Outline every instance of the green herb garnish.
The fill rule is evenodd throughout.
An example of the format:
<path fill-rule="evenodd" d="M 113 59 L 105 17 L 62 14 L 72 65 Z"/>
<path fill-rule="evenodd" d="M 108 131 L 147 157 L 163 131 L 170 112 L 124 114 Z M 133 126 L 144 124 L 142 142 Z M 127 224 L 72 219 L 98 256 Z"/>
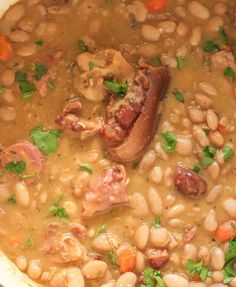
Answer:
<path fill-rule="evenodd" d="M 202 161 L 203 166 L 206 167 L 210 165 L 214 162 L 214 158 L 216 154 L 216 150 L 215 148 L 210 146 L 206 146 L 203 150 L 203 154 Z"/>
<path fill-rule="evenodd" d="M 90 72 L 94 67 L 94 63 L 91 61 L 90 62 L 89 60 L 88 65 Z"/>
<path fill-rule="evenodd" d="M 17 200 L 16 202 L 16 198 L 15 195 L 13 195 L 8 198 L 6 203 L 10 205 L 12 205 L 16 204 Z"/>
<path fill-rule="evenodd" d="M 94 173 L 93 172 L 93 170 L 90 164 L 84 163 L 83 163 L 79 165 L 80 169 L 85 171 L 89 173 L 90 174 Z"/>
<path fill-rule="evenodd" d="M 83 51 L 86 52 L 90 51 L 89 50 L 87 46 L 83 40 L 79 40 L 78 43 L 78 48 Z"/>
<path fill-rule="evenodd" d="M 227 45 L 228 43 L 228 37 L 224 29 L 225 28 L 221 26 L 219 29 L 219 33 L 222 40 L 223 44 Z"/>
<path fill-rule="evenodd" d="M 107 89 L 113 93 L 116 93 L 118 96 L 124 98 L 126 94 L 128 89 L 128 82 L 126 81 L 125 83 L 121 84 L 113 80 L 104 80 L 104 84 L 107 88 Z"/>
<path fill-rule="evenodd" d="M 139 163 L 137 162 L 133 162 L 132 165 L 132 169 L 137 169 L 139 165 Z"/>
<path fill-rule="evenodd" d="M 151 268 L 147 268 L 144 272 L 145 284 L 144 286 L 149 287 L 155 287 L 158 282 L 158 287 L 165 287 L 165 284 L 162 278 L 162 274 L 161 271 L 158 271 Z"/>
<path fill-rule="evenodd" d="M 199 275 L 202 281 L 204 281 L 208 278 L 206 277 L 211 277 L 213 272 L 208 268 L 203 265 L 202 261 L 195 263 L 192 259 L 188 259 L 187 263 L 186 263 L 185 267 L 191 276 L 194 276 Z"/>
<path fill-rule="evenodd" d="M 33 241 L 32 236 L 29 236 L 26 241 L 25 243 L 27 247 L 31 248 L 33 245 Z"/>
<path fill-rule="evenodd" d="M 39 46 L 43 46 L 44 42 L 42 39 L 39 39 L 35 41 L 35 44 Z"/>
<path fill-rule="evenodd" d="M 161 223 L 160 216 L 156 216 L 154 219 L 154 225 L 156 228 L 160 228 L 161 227 Z"/>
<path fill-rule="evenodd" d="M 47 75 L 48 69 L 45 65 L 41 64 L 37 64 L 39 65 L 36 65 L 35 69 L 36 73 L 34 77 L 35 80 L 37 81 L 41 80 L 42 76 L 43 77 L 46 73 Z"/>
<path fill-rule="evenodd" d="M 180 71 L 181 70 L 183 69 L 185 64 L 185 60 L 184 57 L 181 56 L 176 58 L 177 63 L 177 67 Z"/>
<path fill-rule="evenodd" d="M 184 101 L 184 97 L 183 94 L 178 90 L 173 91 L 172 93 L 179 102 L 184 103 L 185 99 Z"/>
<path fill-rule="evenodd" d="M 96 237 L 102 233 L 104 233 L 107 227 L 107 224 L 105 223 L 101 224 L 100 224 L 96 231 L 95 236 Z"/>
<path fill-rule="evenodd" d="M 30 98 L 33 95 L 36 90 L 35 86 L 28 81 L 27 78 L 27 74 L 22 72 L 18 72 L 20 71 L 16 72 L 16 80 L 19 85 L 19 86 L 21 93 L 21 97 L 22 99 L 26 99 Z"/>
<path fill-rule="evenodd" d="M 208 53 L 220 51 L 220 49 L 221 49 L 219 44 L 215 42 L 211 41 L 213 40 L 209 40 L 205 42 L 203 46 L 203 51 Z"/>
<path fill-rule="evenodd" d="M 236 273 L 234 269 L 234 264 L 236 260 L 236 237 L 234 237 L 229 243 L 229 248 L 225 255 L 224 275 L 224 284 L 228 284 L 230 282 L 236 277 Z"/>
<path fill-rule="evenodd" d="M 165 132 L 162 132 L 161 135 L 165 140 L 165 143 L 161 143 L 161 147 L 167 152 L 171 153 L 175 151 L 176 150 L 176 146 L 177 142 L 175 135 L 171 132 L 167 132 L 169 131 Z"/>
<path fill-rule="evenodd" d="M 6 92 L 8 90 L 6 88 L 0 87 L 0 94 L 2 94 Z"/>
<path fill-rule="evenodd" d="M 193 165 L 195 166 L 191 169 L 197 174 L 200 172 L 200 167 L 196 165 Z"/>
<path fill-rule="evenodd" d="M 224 72 L 224 76 L 231 78 L 233 80 L 235 80 L 236 75 L 234 70 L 229 66 L 226 68 L 225 68 Z"/>
<path fill-rule="evenodd" d="M 59 206 L 59 205 L 63 198 L 63 193 L 61 193 L 55 198 L 51 206 L 49 206 L 46 217 L 48 218 L 52 216 L 56 216 L 57 217 L 62 221 L 66 221 L 68 217 L 68 214 L 65 208 Z"/>
<path fill-rule="evenodd" d="M 49 89 L 54 89 L 55 88 L 55 84 L 51 81 L 48 81 L 47 86 Z"/>
<path fill-rule="evenodd" d="M 26 163 L 23 161 L 13 161 L 8 163 L 7 163 L 5 167 L 6 170 L 14 174 L 14 175 L 21 176 L 24 172 L 26 168 Z"/>
<path fill-rule="evenodd" d="M 107 253 L 107 257 L 110 264 L 116 269 L 118 269 L 119 265 L 118 264 L 117 255 L 114 251 L 110 251 Z"/>
<path fill-rule="evenodd" d="M 234 155 L 234 151 L 230 146 L 226 146 L 223 148 L 224 160 L 226 162 L 227 162 L 232 159 L 232 158 Z"/>
<path fill-rule="evenodd" d="M 34 144 L 43 152 L 47 155 L 54 153 L 58 146 L 58 137 L 60 136 L 61 132 L 59 129 L 44 131 L 41 126 L 39 126 L 30 131 L 30 135 L 33 140 Z"/>

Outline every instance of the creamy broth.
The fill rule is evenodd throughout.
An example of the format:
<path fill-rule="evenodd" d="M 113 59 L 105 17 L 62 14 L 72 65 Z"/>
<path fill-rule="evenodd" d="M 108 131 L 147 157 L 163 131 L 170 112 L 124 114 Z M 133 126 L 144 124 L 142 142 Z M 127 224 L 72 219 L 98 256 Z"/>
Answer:
<path fill-rule="evenodd" d="M 95 0 L 91 1 L 63 0 L 22 0 L 7 10 L 0 23 L 0 58 L 0 121 L 0 219 L 1 249 L 22 271 L 44 286 L 61 287 L 97 286 L 106 287 L 162 286 L 173 287 L 236 286 L 234 254 L 231 277 L 226 274 L 225 254 L 229 251 L 229 242 L 235 246 L 236 223 L 235 162 L 235 99 L 236 95 L 235 76 L 236 7 L 233 0 L 186 1 L 180 0 L 150 2 L 144 1 Z M 161 115 L 154 137 L 137 158 L 128 162 L 121 162 L 126 172 L 125 193 L 129 197 L 124 203 L 109 206 L 87 217 L 82 214 L 85 195 L 105 172 L 116 165 L 107 152 L 107 146 L 97 133 L 81 140 L 79 133 L 73 135 L 55 120 L 69 100 L 78 98 L 82 106 L 78 117 L 89 120 L 104 118 L 111 93 L 106 86 L 103 100 L 97 101 L 96 94 L 92 92 L 92 100 L 86 99 L 76 86 L 81 73 L 93 72 L 96 67 L 97 52 L 112 49 L 120 52 L 128 64 L 137 69 L 140 57 L 155 69 L 166 67 L 170 74 L 170 83 L 161 108 Z M 22 168 L 23 172 L 15 169 L 19 162 L 14 159 L 5 162 L 4 153 L 8 147 L 24 140 L 42 150 L 42 171 L 33 170 L 27 175 L 27 166 Z M 52 136 L 56 143 L 50 155 L 30 136 L 30 132 L 39 126 L 45 131 L 61 130 L 60 134 Z M 31 94 L 23 93 L 19 86 L 21 73 L 26 73 L 28 81 L 36 87 Z M 191 275 L 189 264 L 201 262 L 209 274 L 203 280 L 195 269 Z M 89 72 L 82 69 L 87 60 L 83 53 L 95 54 L 94 61 L 89 61 Z M 6 58 L 1 49 L 7 42 L 12 50 Z M 161 284 L 148 273 L 160 271 Z M 180 183 L 176 170 L 177 166 L 186 167 L 188 172 L 181 170 Z M 48 69 L 35 80 L 40 65 Z M 166 6 L 160 10 L 154 7 L 155 2 Z M 166 147 L 165 137 L 168 133 L 172 138 Z M 67 279 L 74 274 L 76 284 Z M 160 253 L 152 258 L 150 254 L 153 250 Z M 64 236 L 68 236 L 68 244 L 61 241 Z M 41 79 L 49 74 L 45 85 Z M 13 158 L 18 151 L 9 151 Z M 128 254 L 128 260 L 123 258 L 126 249 Z M 203 194 L 194 195 L 195 189 Z M 226 221 L 227 226 L 221 226 Z"/>

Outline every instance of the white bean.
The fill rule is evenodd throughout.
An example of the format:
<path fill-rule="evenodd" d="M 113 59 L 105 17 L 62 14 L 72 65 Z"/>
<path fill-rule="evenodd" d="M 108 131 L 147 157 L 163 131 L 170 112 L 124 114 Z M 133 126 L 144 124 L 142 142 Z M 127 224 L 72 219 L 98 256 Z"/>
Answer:
<path fill-rule="evenodd" d="M 162 214 L 163 208 L 162 198 L 161 197 L 155 188 L 150 187 L 147 191 L 147 200 L 152 213 L 156 216 L 160 216 Z"/>
<path fill-rule="evenodd" d="M 211 108 L 212 108 L 213 104 L 213 101 L 208 97 L 202 94 L 196 94 L 195 96 L 195 100 L 198 105 L 203 109 L 205 110 Z"/>
<path fill-rule="evenodd" d="M 198 46 L 201 41 L 202 34 L 202 30 L 201 27 L 194 27 L 191 32 L 189 38 L 189 44 L 192 46 Z"/>
<path fill-rule="evenodd" d="M 143 272 L 145 269 L 145 257 L 143 253 L 139 251 L 136 252 L 136 257 L 135 268 L 137 272 Z"/>
<path fill-rule="evenodd" d="M 135 287 L 136 282 L 137 280 L 137 276 L 132 272 L 127 272 L 123 274 L 118 278 L 118 279 L 116 283 L 115 287 Z"/>
<path fill-rule="evenodd" d="M 158 24 L 158 27 L 163 31 L 161 32 L 168 33 L 173 33 L 175 31 L 176 27 L 176 23 L 173 21 L 167 20 L 169 21 L 163 21 Z"/>
<path fill-rule="evenodd" d="M 63 206 L 67 212 L 70 217 L 73 218 L 77 216 L 78 212 L 77 206 L 75 202 L 70 200 L 71 201 L 66 201 L 63 205 Z"/>
<path fill-rule="evenodd" d="M 13 42 L 19 43 L 23 43 L 29 40 L 30 38 L 28 33 L 24 31 L 20 30 L 16 30 L 12 31 L 9 35 L 9 39 Z"/>
<path fill-rule="evenodd" d="M 29 33 L 33 31 L 35 23 L 34 25 L 34 23 L 32 19 L 30 18 L 25 18 L 21 20 L 18 24 L 19 29 L 21 29 L 21 30 Z"/>
<path fill-rule="evenodd" d="M 16 4 L 18 5 L 11 6 L 7 11 L 4 17 L 4 19 L 15 24 L 16 23 L 22 18 L 25 13 L 25 9 L 23 5 L 21 4 Z"/>
<path fill-rule="evenodd" d="M 163 171 L 161 167 L 159 166 L 155 166 L 150 172 L 149 177 L 154 183 L 159 184 L 160 184 L 163 178 Z"/>
<path fill-rule="evenodd" d="M 174 174 L 172 169 L 169 167 L 168 166 L 165 170 L 164 175 L 164 184 L 166 187 L 170 187 L 173 185 L 173 181 L 174 179 L 173 178 Z"/>
<path fill-rule="evenodd" d="M 16 264 L 18 268 L 22 271 L 25 271 L 27 269 L 28 263 L 27 258 L 25 256 L 21 255 L 22 256 L 18 256 L 16 259 Z"/>
<path fill-rule="evenodd" d="M 206 121 L 208 125 L 211 130 L 216 131 L 218 127 L 218 125 L 219 123 L 217 114 L 211 109 L 208 109 L 206 113 Z"/>
<path fill-rule="evenodd" d="M 67 286 L 65 287 L 84 287 L 85 285 L 84 279 L 80 269 L 76 267 L 71 267 L 66 270 L 67 279 Z"/>
<path fill-rule="evenodd" d="M 214 12 L 218 15 L 224 15 L 227 11 L 227 6 L 226 4 L 222 2 L 219 2 L 215 4 L 214 8 Z"/>
<path fill-rule="evenodd" d="M 162 227 L 158 228 L 155 227 L 151 229 L 150 234 L 150 242 L 152 246 L 156 248 L 160 248 L 164 247 L 168 244 L 169 240 L 169 234 L 166 228 Z"/>
<path fill-rule="evenodd" d="M 104 284 L 100 285 L 100 287 L 115 287 L 115 283 L 116 285 L 115 281 L 111 280 L 113 281 L 110 281 Z"/>
<path fill-rule="evenodd" d="M 207 195 L 206 200 L 207 203 L 211 203 L 215 202 L 218 197 L 219 197 L 222 192 L 223 187 L 221 186 L 223 185 L 215 185 L 209 192 Z"/>
<path fill-rule="evenodd" d="M 220 171 L 220 169 L 219 165 L 217 161 L 214 161 L 213 163 L 208 166 L 206 170 L 208 174 L 213 181 L 217 179 L 219 175 Z"/>
<path fill-rule="evenodd" d="M 188 110 L 189 117 L 192 122 L 196 124 L 203 123 L 205 120 L 205 115 L 203 111 L 198 109 L 195 107 L 190 107 Z"/>
<path fill-rule="evenodd" d="M 224 253 L 222 249 L 218 247 L 214 247 L 213 249 L 212 247 L 211 254 L 211 262 L 210 262 L 213 269 L 217 271 L 219 271 L 223 269 L 225 261 L 224 260 Z"/>
<path fill-rule="evenodd" d="M 167 153 L 161 148 L 160 143 L 156 143 L 158 144 L 155 144 L 154 149 L 158 157 L 165 161 L 168 160 L 169 157 Z"/>
<path fill-rule="evenodd" d="M 220 132 L 218 131 L 212 131 L 209 133 L 209 137 L 211 144 L 219 148 L 221 148 L 224 144 L 224 139 Z"/>
<path fill-rule="evenodd" d="M 169 54 L 162 54 L 160 58 L 161 59 L 161 63 L 165 66 L 166 66 L 170 68 L 176 68 L 177 66 L 177 62 L 174 56 L 173 56 Z"/>
<path fill-rule="evenodd" d="M 203 5 L 197 1 L 192 1 L 188 4 L 188 8 L 190 12 L 192 15 L 204 20 L 209 18 L 210 17 L 210 13 L 208 9 Z"/>
<path fill-rule="evenodd" d="M 217 95 L 217 91 L 216 90 L 210 83 L 206 82 L 201 82 L 199 85 L 199 86 L 201 90 L 209 95 L 213 96 Z"/>
<path fill-rule="evenodd" d="M 147 151 L 144 155 L 139 165 L 139 171 L 142 173 L 146 171 L 152 167 L 156 159 L 156 155 L 154 151 L 151 149 Z"/>
<path fill-rule="evenodd" d="M 108 267 L 106 263 L 100 260 L 92 260 L 84 265 L 82 269 L 82 273 L 86 279 L 93 280 L 91 279 L 96 279 L 104 277 L 108 269 Z"/>
<path fill-rule="evenodd" d="M 99 235 L 92 240 L 92 246 L 95 250 L 103 252 L 113 251 L 111 250 L 118 248 L 119 244 L 120 246 L 120 241 L 117 236 L 112 233 L 103 233 Z"/>
<path fill-rule="evenodd" d="M 130 205 L 132 209 L 132 214 L 136 215 L 137 216 L 142 218 L 148 216 L 149 212 L 149 210 L 148 205 L 144 196 L 140 193 L 135 193 L 130 196 Z"/>
<path fill-rule="evenodd" d="M 197 258 L 197 249 L 195 245 L 191 243 L 187 243 L 189 244 L 185 244 L 183 251 L 182 260 L 183 265 L 185 266 L 185 265 L 189 258 L 190 259 L 191 259 L 195 261 Z"/>
<path fill-rule="evenodd" d="M 179 216 L 183 214 L 185 210 L 185 206 L 182 204 L 177 204 L 175 205 L 169 209 L 169 210 L 166 215 L 167 218 L 173 218 Z"/>
<path fill-rule="evenodd" d="M 22 182 L 18 182 L 17 184 L 16 182 L 15 189 L 16 201 L 23 207 L 28 207 L 30 203 L 30 195 L 27 186 Z"/>
<path fill-rule="evenodd" d="M 175 9 L 175 13 L 180 17 L 184 18 L 186 16 L 186 12 L 185 8 L 181 6 L 177 6 Z"/>
<path fill-rule="evenodd" d="M 210 260 L 210 253 L 208 247 L 204 246 L 201 246 L 199 249 L 198 255 L 199 259 L 201 259 L 204 265 L 208 265 L 208 264 Z"/>
<path fill-rule="evenodd" d="M 187 33 L 189 29 L 187 25 L 185 23 L 181 22 L 180 22 L 177 27 L 176 31 L 179 36 L 185 36 Z"/>
<path fill-rule="evenodd" d="M 36 53 L 36 44 L 32 43 L 24 45 L 19 48 L 18 49 L 16 52 L 16 54 L 23 57 L 27 57 L 31 56 Z"/>
<path fill-rule="evenodd" d="M 177 136 L 177 139 L 176 150 L 180 155 L 185 156 L 189 156 L 193 154 L 193 144 L 191 138 L 187 136 Z"/>
<path fill-rule="evenodd" d="M 190 281 L 189 287 L 206 287 L 206 285 L 202 282 L 198 282 L 192 281 L 191 283 Z"/>
<path fill-rule="evenodd" d="M 203 129 L 199 126 L 198 125 L 194 125 L 193 128 L 193 134 L 195 138 L 196 138 L 198 142 L 201 146 L 202 147 L 208 146 L 210 143 L 210 142 L 206 134 Z"/>
<path fill-rule="evenodd" d="M 217 224 L 216 214 L 214 209 L 211 209 L 207 214 L 204 221 L 204 228 L 209 232 L 213 232 L 217 229 L 218 223 Z"/>
<path fill-rule="evenodd" d="M 175 274 L 167 274 L 163 276 L 163 280 L 167 287 L 188 287 L 189 285 L 189 283 L 186 279 L 179 275 Z"/>
<path fill-rule="evenodd" d="M 15 79 L 15 75 L 14 71 L 10 69 L 7 69 L 3 71 L 0 78 L 1 82 L 4 87 L 9 87 L 13 84 Z"/>
<path fill-rule="evenodd" d="M 231 218 L 236 218 L 236 200 L 233 198 L 229 198 L 225 200 L 223 204 L 223 207 L 224 209 Z"/>
<path fill-rule="evenodd" d="M 136 231 L 135 234 L 134 238 L 135 244 L 136 245 L 138 249 L 143 250 L 146 248 L 148 242 L 149 236 L 149 228 L 147 224 L 143 224 L 139 226 Z"/>
<path fill-rule="evenodd" d="M 148 12 L 147 9 L 144 4 L 140 1 L 134 1 L 132 5 L 128 5 L 127 8 L 128 12 L 134 15 L 135 18 L 137 22 L 144 22 L 146 21 Z"/>
<path fill-rule="evenodd" d="M 214 271 L 212 275 L 212 279 L 216 282 L 222 282 L 224 279 L 224 272 L 222 271 Z"/>
<path fill-rule="evenodd" d="M 158 41 L 160 37 L 161 33 L 160 29 L 159 29 L 152 25 L 147 24 L 143 24 L 145 25 L 142 25 L 141 30 L 141 34 L 143 38 L 149 41 Z"/>
<path fill-rule="evenodd" d="M 232 287 L 236 287 L 236 278 L 235 278 L 233 279 L 232 279 L 231 283 L 230 281 L 230 286 Z"/>
<path fill-rule="evenodd" d="M 216 17 L 211 17 L 213 18 L 209 19 L 207 26 L 208 29 L 213 32 L 218 32 L 220 27 L 222 27 L 224 24 L 223 18 L 218 16 L 214 16 Z"/>
<path fill-rule="evenodd" d="M 31 260 L 29 263 L 27 271 L 27 274 L 33 279 L 37 279 L 41 276 L 42 272 L 42 266 L 40 260 Z"/>

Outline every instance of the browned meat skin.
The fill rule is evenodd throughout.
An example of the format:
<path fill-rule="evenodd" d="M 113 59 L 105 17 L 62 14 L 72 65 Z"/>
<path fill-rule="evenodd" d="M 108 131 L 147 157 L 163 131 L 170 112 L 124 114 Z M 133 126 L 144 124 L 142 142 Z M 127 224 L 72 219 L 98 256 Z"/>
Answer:
<path fill-rule="evenodd" d="M 176 169 L 174 183 L 178 191 L 183 195 L 187 196 L 191 198 L 197 199 L 204 195 L 207 191 L 207 185 L 205 181 L 202 177 L 191 170 L 181 165 L 178 165 Z"/>
<path fill-rule="evenodd" d="M 77 136 L 78 136 L 82 139 L 84 139 L 97 133 L 98 133 L 102 126 L 102 120 L 99 118 L 94 118 L 90 120 L 87 120 L 79 116 L 79 114 L 78 114 L 82 107 L 80 100 L 76 98 L 67 103 L 64 108 L 61 114 L 60 114 L 56 117 L 55 121 L 60 127 L 60 128 L 64 129 L 72 135 Z"/>
<path fill-rule="evenodd" d="M 192 241 L 195 237 L 196 236 L 197 228 L 196 226 L 188 225 L 184 228 L 185 234 L 183 239 L 184 243 L 188 243 Z"/>
<path fill-rule="evenodd" d="M 169 254 L 167 250 L 166 249 L 160 250 L 162 249 L 148 249 L 146 252 L 148 264 L 153 268 L 156 269 L 160 269 L 164 268 L 167 263 L 169 260 Z"/>
<path fill-rule="evenodd" d="M 128 196 L 126 192 L 126 173 L 123 165 L 115 165 L 104 170 L 102 174 L 92 182 L 90 187 L 85 194 L 85 198 L 83 202 L 83 210 L 82 215 L 86 217 L 90 217 L 94 215 L 94 214 L 98 212 L 102 212 L 110 208 L 112 205 L 128 203 Z"/>
<path fill-rule="evenodd" d="M 157 128 L 159 116 L 159 111 L 160 103 L 163 98 L 166 91 L 168 87 L 169 81 L 169 74 L 168 69 L 164 68 L 154 68 L 150 66 L 147 66 L 139 71 L 142 75 L 137 81 L 139 84 L 138 86 L 139 92 L 135 93 L 134 91 L 134 99 L 138 98 L 138 107 L 134 108 L 135 117 L 133 117 L 134 120 L 130 121 L 132 124 L 129 130 L 129 135 L 118 145 L 114 147 L 109 147 L 107 150 L 108 153 L 113 160 L 120 162 L 126 162 L 134 160 L 142 154 L 146 147 L 153 137 Z"/>

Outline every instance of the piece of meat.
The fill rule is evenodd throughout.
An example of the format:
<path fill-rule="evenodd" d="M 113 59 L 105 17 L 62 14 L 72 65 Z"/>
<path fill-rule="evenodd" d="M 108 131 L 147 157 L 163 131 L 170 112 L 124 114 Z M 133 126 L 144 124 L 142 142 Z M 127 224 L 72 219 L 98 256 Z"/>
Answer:
<path fill-rule="evenodd" d="M 236 71 L 236 64 L 234 58 L 234 56 L 231 50 L 229 49 L 224 49 L 224 50 L 217 52 L 211 54 L 210 58 L 212 63 L 214 67 L 225 69 L 225 68 L 230 67 L 235 71 Z"/>
<path fill-rule="evenodd" d="M 102 127 L 102 119 L 98 117 L 93 118 L 88 120 L 83 118 L 79 115 L 79 112 L 82 108 L 81 101 L 77 98 L 75 98 L 67 103 L 64 108 L 61 114 L 60 114 L 56 117 L 55 122 L 59 125 L 61 129 L 65 130 L 70 135 L 78 137 L 83 140 L 94 135 L 98 133 Z"/>
<path fill-rule="evenodd" d="M 8 147 L 3 150 L 0 154 L 0 166 L 4 167 L 5 169 L 6 165 L 12 162 L 16 162 L 23 161 L 26 165 L 26 167 L 21 177 L 23 179 L 28 183 L 33 183 L 39 176 L 43 169 L 44 157 L 42 153 L 37 147 L 30 143 L 26 141 L 22 141 L 24 142 L 19 142 Z"/>
<path fill-rule="evenodd" d="M 80 240 L 84 240 L 87 236 L 87 230 L 85 226 L 81 224 L 77 223 L 69 223 L 69 227 L 70 231 L 73 235 L 76 238 Z"/>
<path fill-rule="evenodd" d="M 90 217 L 94 215 L 94 214 L 98 212 L 102 212 L 108 209 L 112 206 L 118 204 L 124 204 L 128 203 L 128 196 L 126 192 L 126 174 L 125 169 L 123 165 L 115 165 L 106 169 L 105 169 L 101 175 L 93 181 L 91 183 L 90 188 L 86 191 L 85 196 L 83 203 L 83 210 L 82 215 L 86 217 Z"/>
<path fill-rule="evenodd" d="M 194 199 L 197 199 L 203 196 L 207 191 L 207 185 L 205 181 L 202 177 L 191 170 L 181 165 L 178 165 L 176 169 L 174 183 L 177 189 L 181 194 Z"/>
<path fill-rule="evenodd" d="M 169 260 L 169 254 L 167 250 L 166 249 L 160 250 L 162 249 L 148 249 L 146 252 L 148 264 L 153 268 L 156 269 L 160 269 L 164 268 L 167 263 Z"/>
<path fill-rule="evenodd" d="M 197 227 L 194 225 L 189 225 L 191 224 L 187 225 L 184 229 L 185 234 L 183 239 L 184 243 L 188 243 L 192 241 L 195 237 L 196 235 Z"/>
<path fill-rule="evenodd" d="M 235 5 L 230 7 L 229 8 L 229 15 L 232 25 L 236 27 L 236 6 Z"/>
<path fill-rule="evenodd" d="M 46 75 L 43 75 L 41 79 L 39 81 L 33 80 L 33 83 L 37 90 L 39 94 L 42 98 L 45 98 L 47 94 L 48 88 L 48 83 L 50 78 L 49 74 L 44 74 Z"/>
<path fill-rule="evenodd" d="M 137 83 L 138 87 L 136 92 L 133 97 L 135 105 L 138 97 L 138 106 L 133 111 L 135 115 L 131 121 L 130 120 L 131 125 L 129 130 L 129 134 L 119 145 L 110 147 L 107 148 L 107 152 L 112 159 L 119 162 L 124 162 L 133 161 L 141 155 L 153 137 L 156 131 L 158 123 L 160 104 L 168 87 L 169 81 L 169 73 L 167 68 L 154 68 L 149 66 L 139 71 L 142 75 L 142 77 L 138 77 Z"/>
<path fill-rule="evenodd" d="M 55 263 L 59 263 L 62 264 L 76 261 L 80 261 L 83 262 L 87 254 L 87 252 L 85 248 L 71 233 L 67 233 L 61 234 L 58 227 L 54 222 L 52 226 L 50 223 L 46 232 L 42 248 L 42 252 L 50 255 L 50 259 Z"/>

